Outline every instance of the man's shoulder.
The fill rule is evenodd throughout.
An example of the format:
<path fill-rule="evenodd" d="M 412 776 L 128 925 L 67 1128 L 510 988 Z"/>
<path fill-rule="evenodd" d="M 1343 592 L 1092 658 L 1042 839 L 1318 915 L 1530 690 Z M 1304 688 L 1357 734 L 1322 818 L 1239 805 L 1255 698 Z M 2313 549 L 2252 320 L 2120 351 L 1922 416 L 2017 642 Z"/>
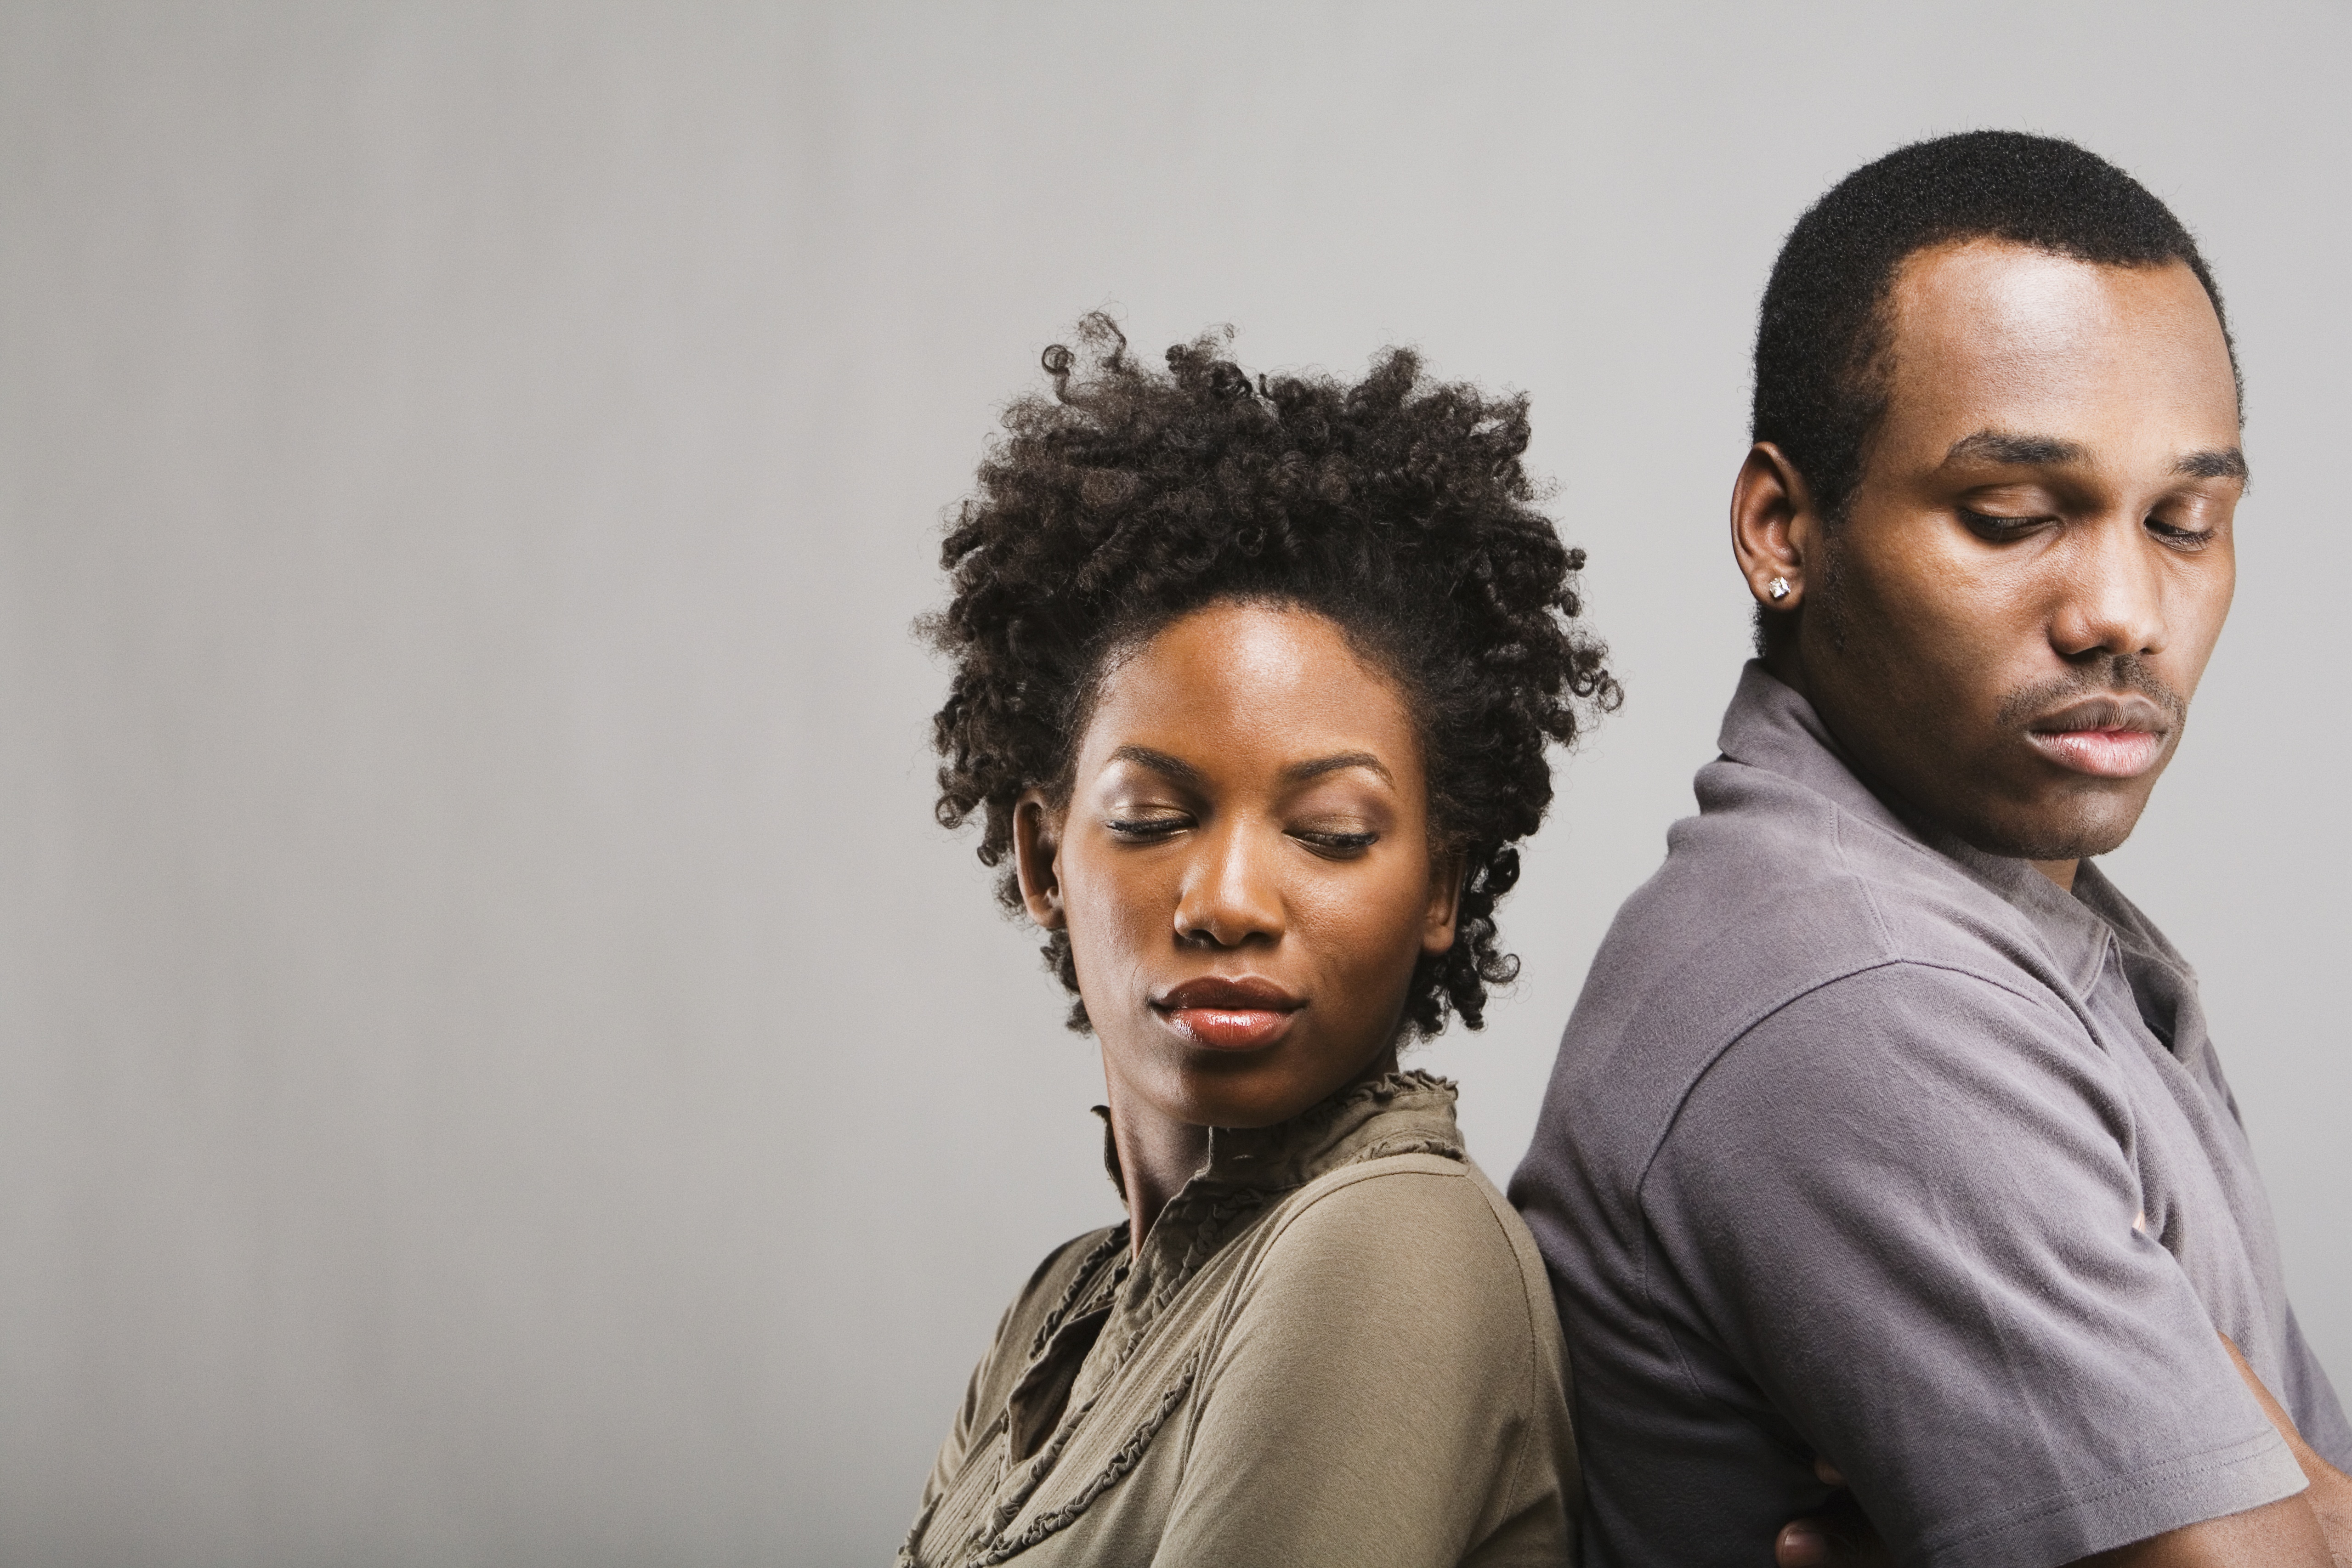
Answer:
<path fill-rule="evenodd" d="M 1679 1027 L 1735 1031 L 1787 998 L 1879 966 L 1912 964 L 2009 975 L 2035 964 L 2031 923 L 1935 849 L 1791 780 L 1732 762 L 1717 762 L 1702 778 L 1716 785 L 1708 811 L 1674 826 L 1665 863 L 1622 907 L 1595 962 L 1585 999 L 1602 1003 L 1586 1027 L 1653 1014 Z"/>
<path fill-rule="evenodd" d="M 1691 1087 L 1734 1042 L 1800 998 L 1832 1016 L 1832 998 L 1854 998 L 1843 1015 L 1866 1034 L 1873 1008 L 1909 988 L 2000 989 L 2059 1005 L 2030 922 L 1936 850 L 1787 779 L 1722 761 L 1702 775 L 1710 809 L 1675 826 L 1665 864 L 1625 903 L 1601 948 L 1562 1041 L 1555 1093 L 1575 1108 L 1580 1137 L 1626 1138 L 1629 1159 L 1661 1134 Z"/>

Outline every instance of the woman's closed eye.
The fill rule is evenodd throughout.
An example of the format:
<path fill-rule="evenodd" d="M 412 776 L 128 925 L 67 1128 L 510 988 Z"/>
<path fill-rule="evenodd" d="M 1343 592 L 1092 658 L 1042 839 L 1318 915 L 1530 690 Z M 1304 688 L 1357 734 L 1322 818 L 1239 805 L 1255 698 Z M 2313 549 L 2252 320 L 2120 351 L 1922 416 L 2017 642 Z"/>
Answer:
<path fill-rule="evenodd" d="M 1135 812 L 1127 815 L 1108 817 L 1104 821 L 1105 829 L 1115 836 L 1136 842 L 1158 841 L 1192 825 L 1192 820 L 1188 814 L 1169 812 Z"/>
<path fill-rule="evenodd" d="M 1300 826 L 1287 830 L 1290 836 L 1328 858 L 1349 858 L 1361 853 L 1379 841 L 1381 835 L 1373 831 L 1318 826 Z"/>

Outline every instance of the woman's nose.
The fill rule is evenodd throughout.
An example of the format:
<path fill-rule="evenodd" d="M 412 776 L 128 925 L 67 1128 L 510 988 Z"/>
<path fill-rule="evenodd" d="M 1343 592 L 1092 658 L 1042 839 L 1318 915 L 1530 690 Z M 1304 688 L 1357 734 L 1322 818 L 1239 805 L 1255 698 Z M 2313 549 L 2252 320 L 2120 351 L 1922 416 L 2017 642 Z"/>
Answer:
<path fill-rule="evenodd" d="M 1261 841 L 1270 835 L 1252 831 L 1247 823 L 1231 823 L 1200 836 L 1200 852 L 1188 866 L 1175 912 L 1174 931 L 1181 941 L 1205 943 L 1221 947 L 1238 947 L 1254 940 L 1270 941 L 1281 936 L 1284 913 L 1274 865 L 1279 846 Z"/>

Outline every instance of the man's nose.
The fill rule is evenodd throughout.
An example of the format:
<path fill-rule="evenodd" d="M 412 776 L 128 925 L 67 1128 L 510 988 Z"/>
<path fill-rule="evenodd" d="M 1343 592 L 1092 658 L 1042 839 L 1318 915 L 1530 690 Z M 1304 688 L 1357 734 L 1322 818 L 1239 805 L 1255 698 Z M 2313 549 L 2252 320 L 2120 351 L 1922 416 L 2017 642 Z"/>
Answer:
<path fill-rule="evenodd" d="M 2066 575 L 2053 627 L 2053 641 L 2061 655 L 2073 658 L 2095 653 L 2137 656 L 2160 652 L 2165 640 L 2163 579 L 2153 553 L 2158 548 L 2136 516 L 2104 517 L 2084 532 L 2064 565 Z"/>
<path fill-rule="evenodd" d="M 1205 943 L 1221 947 L 1238 947 L 1254 940 L 1270 941 L 1281 936 L 1284 910 L 1274 865 L 1279 847 L 1265 841 L 1280 835 L 1255 829 L 1248 822 L 1228 820 L 1199 837 L 1200 852 L 1187 869 L 1175 914 L 1175 928 L 1179 940 Z"/>

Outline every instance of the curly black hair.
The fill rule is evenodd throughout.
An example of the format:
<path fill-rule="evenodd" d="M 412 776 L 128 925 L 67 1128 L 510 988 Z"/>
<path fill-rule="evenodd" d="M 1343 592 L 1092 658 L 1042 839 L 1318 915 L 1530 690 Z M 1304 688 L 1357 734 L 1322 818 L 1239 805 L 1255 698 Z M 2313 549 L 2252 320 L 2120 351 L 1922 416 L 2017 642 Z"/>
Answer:
<path fill-rule="evenodd" d="M 2132 267 L 2184 263 L 2202 285 L 2229 339 L 2221 292 L 2191 235 L 2164 203 L 2123 170 L 2069 141 L 2011 131 L 1979 131 L 1938 137 L 1900 148 L 1847 174 L 1801 217 L 1782 245 L 1761 300 L 1755 347 L 1751 439 L 1777 444 L 1807 480 L 1825 519 L 1840 521 L 1862 475 L 1865 447 L 1885 408 L 1889 299 L 1903 262 L 1920 250 L 1969 238 L 2001 240 L 2088 262 Z"/>
<path fill-rule="evenodd" d="M 1066 801 L 1077 743 L 1107 660 L 1194 609 L 1232 599 L 1291 603 L 1325 615 L 1407 691 L 1428 761 L 1433 837 L 1466 865 L 1454 946 L 1420 960 L 1409 992 L 1404 1026 L 1419 1037 L 1441 1030 L 1448 1008 L 1479 1029 L 1489 986 L 1513 978 L 1518 961 L 1497 949 L 1494 908 L 1519 875 L 1515 842 L 1537 829 L 1553 795 L 1547 745 L 1572 742 L 1591 714 L 1620 702 L 1602 644 L 1577 622 L 1582 551 L 1563 546 L 1520 462 L 1529 436 L 1526 400 L 1427 380 L 1411 350 L 1388 349 L 1353 386 L 1317 374 L 1251 378 L 1223 354 L 1230 329 L 1169 349 L 1165 373 L 1133 364 L 1116 323 L 1098 312 L 1078 325 L 1079 353 L 1057 344 L 1043 355 L 1054 389 L 1013 402 L 979 471 L 977 491 L 953 514 L 941 553 L 953 597 L 923 630 L 955 663 L 950 696 L 934 719 L 940 823 L 952 829 L 982 815 L 979 859 L 994 868 L 1009 858 L 1015 803 L 1030 789 Z M 1055 931 L 1044 948 L 1049 966 L 1075 997 L 1078 980 L 1066 932 Z M 1021 906 L 1016 873 L 1008 866 L 997 889 L 1008 910 Z M 1082 998 L 1073 1002 L 1071 1028 L 1088 1030 Z"/>

